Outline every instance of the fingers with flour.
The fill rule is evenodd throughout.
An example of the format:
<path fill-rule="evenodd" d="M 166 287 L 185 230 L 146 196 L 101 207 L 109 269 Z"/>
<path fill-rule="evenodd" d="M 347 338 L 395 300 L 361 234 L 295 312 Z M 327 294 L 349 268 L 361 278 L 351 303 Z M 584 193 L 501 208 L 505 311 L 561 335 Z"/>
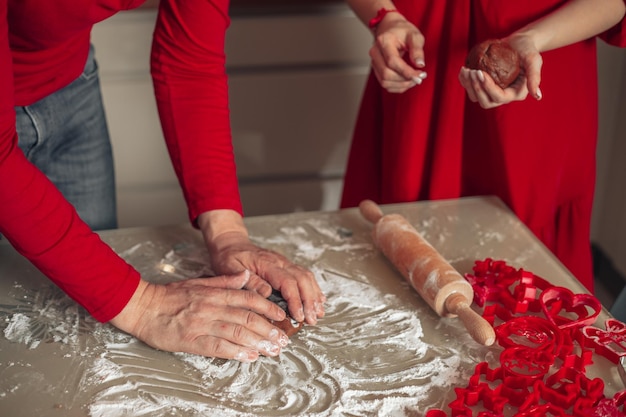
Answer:
<path fill-rule="evenodd" d="M 110 323 L 135 336 L 150 346 L 167 351 L 192 353 L 206 356 L 247 361 L 255 361 L 260 355 L 276 356 L 288 342 L 286 334 L 269 323 L 263 316 L 276 320 L 285 319 L 285 312 L 278 306 L 253 291 L 241 289 L 249 280 L 250 273 L 246 271 L 231 277 L 201 278 L 185 280 L 162 285 L 142 281 L 128 304 Z"/>

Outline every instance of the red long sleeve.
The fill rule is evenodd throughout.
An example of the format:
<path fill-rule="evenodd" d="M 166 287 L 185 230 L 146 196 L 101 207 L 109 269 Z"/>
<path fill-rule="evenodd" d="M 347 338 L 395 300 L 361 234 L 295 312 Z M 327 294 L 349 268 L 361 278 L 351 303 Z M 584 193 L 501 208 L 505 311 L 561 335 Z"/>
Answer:
<path fill-rule="evenodd" d="M 184 1 L 166 0 L 161 2 L 153 41 L 152 56 L 152 73 L 157 103 L 167 146 L 187 202 L 191 221 L 195 220 L 200 213 L 213 209 L 231 209 L 242 212 L 238 189 L 231 137 L 228 103 L 228 90 L 224 51 L 225 31 L 229 24 L 227 0 L 192 0 Z"/>
<path fill-rule="evenodd" d="M 7 0 L 0 0 L 0 182 L 0 231 L 23 256 L 27 258 L 70 296 L 81 304 L 98 320 L 106 321 L 114 317 L 126 304 L 136 289 L 140 275 L 113 251 L 79 219 L 75 210 L 62 196 L 53 184 L 35 167 L 25 157 L 17 145 L 17 136 L 15 128 L 13 70 L 8 35 Z"/>
<path fill-rule="evenodd" d="M 93 25 L 120 11 L 138 6 L 144 0 L 60 0 L 52 2 L 45 0 L 0 0 L 0 232 L 26 257 L 51 279 L 99 320 L 107 321 L 121 311 L 135 290 L 140 278 L 138 272 L 121 259 L 80 220 L 72 207 L 45 176 L 27 160 L 17 146 L 14 106 L 29 105 L 68 84 L 80 74 L 84 66 L 89 46 L 89 35 Z M 193 222 L 201 212 L 213 209 L 231 209 L 241 211 L 231 138 L 224 50 L 225 31 L 228 25 L 228 0 L 163 0 L 160 5 L 152 52 L 152 71 L 161 121 L 171 157 L 189 207 L 189 216 Z"/>

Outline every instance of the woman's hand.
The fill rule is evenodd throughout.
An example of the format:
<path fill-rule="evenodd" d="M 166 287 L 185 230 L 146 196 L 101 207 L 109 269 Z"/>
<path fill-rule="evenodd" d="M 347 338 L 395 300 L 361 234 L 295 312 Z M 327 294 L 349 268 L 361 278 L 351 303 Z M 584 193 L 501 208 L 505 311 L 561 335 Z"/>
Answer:
<path fill-rule="evenodd" d="M 276 356 L 289 342 L 287 335 L 281 330 L 270 324 L 263 316 L 273 320 L 281 320 L 285 318 L 285 312 L 278 306 L 255 292 L 243 289 L 250 279 L 250 273 L 246 271 L 234 276 L 221 276 L 213 278 L 197 278 L 159 285 L 141 281 L 132 298 L 126 306 L 110 323 L 136 337 L 152 347 L 166 351 L 191 353 L 211 357 L 234 359 L 244 362 L 252 362 L 258 359 L 259 355 Z"/>
<path fill-rule="evenodd" d="M 465 89 L 470 100 L 477 103 L 485 109 L 493 108 L 516 101 L 525 100 L 529 94 L 537 100 L 543 98 L 539 86 L 541 79 L 542 57 L 530 37 L 523 34 L 514 34 L 504 40 L 520 55 L 520 74 L 513 84 L 502 90 L 486 72 L 462 67 L 458 77 L 461 84 Z"/>
<path fill-rule="evenodd" d="M 312 272 L 293 263 L 283 256 L 275 252 L 255 246 L 249 239 L 247 231 L 239 214 L 229 210 L 217 210 L 204 213 L 199 217 L 198 222 L 203 233 L 211 258 L 211 265 L 214 271 L 219 274 L 232 274 L 247 270 L 251 272 L 250 280 L 245 287 L 267 298 L 271 294 L 272 288 L 280 291 L 283 298 L 287 301 L 290 315 L 297 321 L 304 321 L 309 324 L 316 324 L 318 319 L 324 315 L 324 309 L 323 304 L 326 300 Z"/>
<path fill-rule="evenodd" d="M 423 45 L 424 47 L 424 37 L 417 27 L 408 21 L 399 12 L 391 12 L 386 14 L 382 21 L 376 26 L 374 43 L 369 52 L 371 58 L 373 71 L 382 87 L 391 93 L 402 93 L 415 86 L 421 84 L 426 77 L 427 73 L 421 69 L 425 67 Z"/>

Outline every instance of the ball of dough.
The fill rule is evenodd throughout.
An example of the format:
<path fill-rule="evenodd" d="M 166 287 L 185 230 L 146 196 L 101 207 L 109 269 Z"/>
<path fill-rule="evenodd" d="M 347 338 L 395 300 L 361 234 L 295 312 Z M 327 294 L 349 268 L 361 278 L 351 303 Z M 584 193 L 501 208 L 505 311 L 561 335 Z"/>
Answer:
<path fill-rule="evenodd" d="M 498 86 L 505 88 L 511 85 L 517 78 L 520 72 L 520 58 L 518 53 L 507 43 L 500 40 L 488 40 L 475 45 L 470 51 L 466 60 L 466 67 L 473 69 L 477 69 L 488 73 Z"/>

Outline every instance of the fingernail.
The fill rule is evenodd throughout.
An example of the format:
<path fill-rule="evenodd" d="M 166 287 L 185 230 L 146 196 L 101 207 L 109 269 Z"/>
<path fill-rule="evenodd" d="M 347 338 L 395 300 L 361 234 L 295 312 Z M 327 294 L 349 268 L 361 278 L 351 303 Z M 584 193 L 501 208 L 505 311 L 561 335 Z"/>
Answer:
<path fill-rule="evenodd" d="M 311 306 L 313 307 L 307 309 L 306 315 L 308 319 L 309 324 L 315 325 L 317 322 L 317 310 L 315 305 Z"/>
<path fill-rule="evenodd" d="M 324 308 L 322 303 L 316 302 L 315 303 L 315 310 L 318 316 L 319 315 L 323 315 L 324 313 Z"/>
<path fill-rule="evenodd" d="M 427 78 L 427 73 L 425 72 L 421 72 L 418 76 L 419 78 L 423 80 Z"/>
<path fill-rule="evenodd" d="M 236 355 L 234 359 L 240 361 L 240 362 L 249 363 L 256 361 L 258 358 L 258 352 L 250 351 L 239 351 Z"/>
<path fill-rule="evenodd" d="M 286 347 L 288 344 L 289 346 L 290 341 L 287 335 L 285 334 L 283 334 L 279 337 L 278 342 L 281 347 Z"/>
<path fill-rule="evenodd" d="M 245 271 L 244 269 L 245 283 L 247 283 L 249 281 L 250 277 L 250 271 L 246 269 Z"/>
<path fill-rule="evenodd" d="M 421 85 L 422 81 L 423 81 L 422 78 L 415 76 L 417 77 L 412 77 L 412 81 L 413 80 L 415 84 L 420 85 Z"/>
<path fill-rule="evenodd" d="M 538 86 L 537 91 L 535 96 L 536 100 L 541 100 L 542 98 L 542 93 L 539 87 Z"/>
<path fill-rule="evenodd" d="M 417 59 L 415 62 L 417 67 L 421 67 L 420 68 L 425 66 L 425 63 L 423 59 Z"/>
<path fill-rule="evenodd" d="M 477 75 L 480 81 L 483 82 L 485 81 L 485 79 L 484 75 L 481 70 L 477 70 Z"/>
<path fill-rule="evenodd" d="M 280 347 L 277 345 L 269 341 L 262 341 L 257 345 L 258 350 L 263 351 L 268 353 L 269 355 L 274 356 L 278 355 L 280 351 Z"/>
<path fill-rule="evenodd" d="M 280 333 L 277 329 L 273 329 L 270 331 L 269 338 L 272 340 L 276 340 L 281 347 L 283 347 L 287 346 L 290 342 L 288 337 L 285 333 L 281 332 Z"/>

